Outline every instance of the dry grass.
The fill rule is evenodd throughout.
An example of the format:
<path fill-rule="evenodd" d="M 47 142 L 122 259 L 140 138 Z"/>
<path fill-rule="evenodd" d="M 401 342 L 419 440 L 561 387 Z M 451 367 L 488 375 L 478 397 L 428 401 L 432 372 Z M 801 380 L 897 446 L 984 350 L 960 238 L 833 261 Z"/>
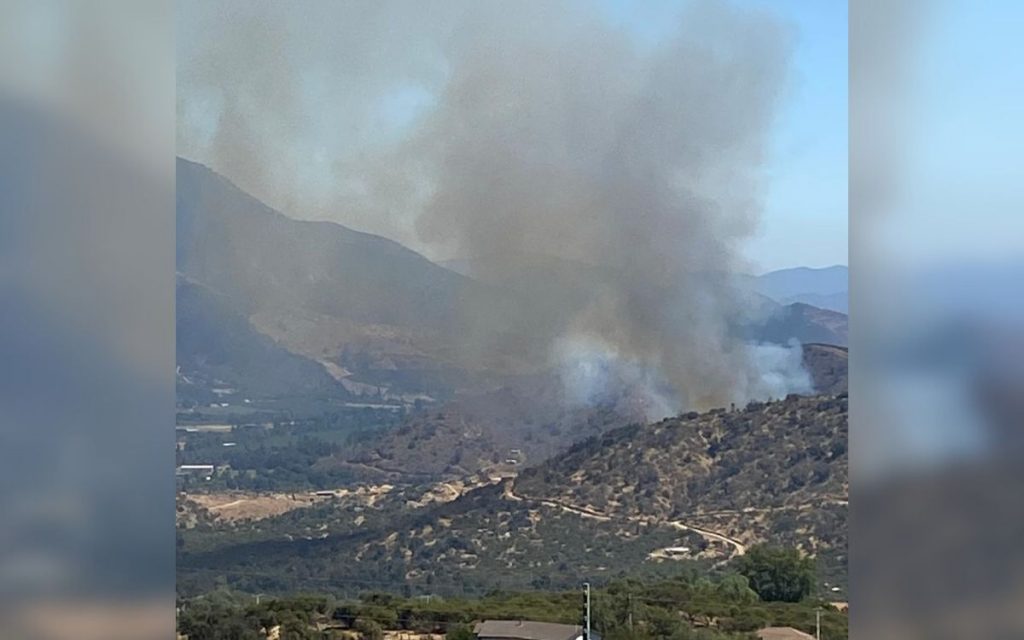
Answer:
<path fill-rule="evenodd" d="M 252 494 L 229 492 L 231 493 L 221 493 L 190 495 L 189 498 L 201 507 L 207 510 L 211 516 L 220 521 L 231 523 L 244 520 L 258 520 L 273 517 L 296 509 L 310 506 L 316 500 L 312 496 L 300 494 Z"/>

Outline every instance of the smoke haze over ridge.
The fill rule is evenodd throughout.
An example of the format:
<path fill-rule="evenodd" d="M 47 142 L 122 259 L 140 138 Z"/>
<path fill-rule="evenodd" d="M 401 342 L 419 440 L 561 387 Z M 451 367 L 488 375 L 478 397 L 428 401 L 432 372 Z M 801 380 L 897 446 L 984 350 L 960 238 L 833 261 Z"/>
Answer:
<path fill-rule="evenodd" d="M 564 290 L 526 286 L 532 316 L 505 333 L 489 309 L 466 309 L 480 323 L 471 340 L 523 341 L 521 351 L 560 362 L 564 341 L 593 345 L 602 355 L 654 370 L 658 385 L 672 389 L 674 407 L 711 407 L 755 397 L 763 389 L 761 359 L 729 330 L 742 307 L 727 274 L 743 270 L 737 247 L 754 229 L 762 205 L 762 165 L 776 109 L 786 87 L 791 33 L 769 15 L 709 1 L 688 5 L 673 36 L 653 48 L 644 48 L 594 15 L 591 5 L 572 2 L 505 4 L 384 2 L 371 5 L 310 3 L 298 10 L 270 3 L 184 4 L 179 13 L 194 41 L 181 44 L 189 53 L 179 61 L 179 151 L 229 176 L 243 188 L 283 211 L 330 219 L 397 239 L 431 256 L 471 258 L 473 275 L 485 277 L 529 270 L 538 255 L 560 259 L 547 263 L 547 275 L 564 282 Z M 568 303 L 565 293 L 584 282 L 588 293 Z M 580 270 L 601 274 L 581 281 Z"/>

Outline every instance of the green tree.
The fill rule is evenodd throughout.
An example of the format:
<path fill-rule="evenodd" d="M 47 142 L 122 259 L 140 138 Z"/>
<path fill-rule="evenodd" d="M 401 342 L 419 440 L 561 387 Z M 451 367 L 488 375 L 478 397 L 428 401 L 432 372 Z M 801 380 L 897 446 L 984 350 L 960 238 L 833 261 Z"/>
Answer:
<path fill-rule="evenodd" d="M 280 633 L 281 640 L 317 640 L 321 637 L 320 633 L 308 625 L 298 620 L 290 620 L 282 625 Z"/>
<path fill-rule="evenodd" d="M 383 630 L 381 625 L 371 620 L 361 619 L 355 623 L 355 629 L 360 635 L 361 640 L 382 640 L 383 636 Z"/>
<path fill-rule="evenodd" d="M 446 640 L 475 640 L 475 636 L 470 628 L 465 625 L 455 625 L 449 628 L 445 636 Z"/>
<path fill-rule="evenodd" d="M 735 568 L 737 572 L 747 578 L 750 586 L 763 601 L 798 602 L 810 594 L 813 586 L 815 573 L 813 558 L 803 556 L 797 549 L 772 547 L 765 545 L 757 545 L 748 549 L 746 553 L 735 560 Z"/>
<path fill-rule="evenodd" d="M 359 609 L 358 615 L 359 619 L 364 619 L 373 621 L 387 628 L 395 628 L 398 623 L 398 614 L 395 608 L 398 604 L 390 601 L 388 604 L 384 604 L 364 606 Z"/>
<path fill-rule="evenodd" d="M 749 581 L 745 576 L 733 573 L 725 576 L 717 583 L 715 590 L 716 595 L 721 599 L 729 602 L 741 604 L 751 604 L 759 599 L 758 593 L 751 589 Z"/>

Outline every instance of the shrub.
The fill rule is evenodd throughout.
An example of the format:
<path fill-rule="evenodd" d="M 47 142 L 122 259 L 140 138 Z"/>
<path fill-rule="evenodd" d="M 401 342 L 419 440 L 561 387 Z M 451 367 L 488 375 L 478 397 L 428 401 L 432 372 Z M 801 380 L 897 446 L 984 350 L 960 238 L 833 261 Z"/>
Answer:
<path fill-rule="evenodd" d="M 361 640 L 383 640 L 383 629 L 379 624 L 371 620 L 361 619 L 356 622 L 354 629 L 360 634 Z"/>
<path fill-rule="evenodd" d="M 445 636 L 446 640 L 475 640 L 476 636 L 468 626 L 464 625 L 454 625 L 449 628 Z"/>

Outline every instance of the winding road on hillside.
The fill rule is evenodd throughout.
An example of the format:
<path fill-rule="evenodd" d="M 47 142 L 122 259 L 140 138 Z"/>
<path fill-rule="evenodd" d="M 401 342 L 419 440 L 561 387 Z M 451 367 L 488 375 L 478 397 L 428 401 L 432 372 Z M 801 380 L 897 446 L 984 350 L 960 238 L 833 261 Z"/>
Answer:
<path fill-rule="evenodd" d="M 557 500 L 532 498 L 518 495 L 514 493 L 512 481 L 507 481 L 504 486 L 503 495 L 505 499 L 518 502 L 527 501 L 537 503 L 588 518 L 604 521 L 619 520 L 629 522 L 641 522 L 651 524 L 664 524 L 680 530 L 690 531 L 711 540 L 724 543 L 733 547 L 735 552 L 731 555 L 739 556 L 746 554 L 746 547 L 742 542 L 722 534 L 676 520 L 664 521 L 659 522 L 643 516 L 624 516 L 614 517 L 589 508 L 567 504 Z"/>
<path fill-rule="evenodd" d="M 504 483 L 503 498 L 518 502 L 527 501 L 562 510 L 583 517 L 607 522 L 614 520 L 652 524 L 662 524 L 681 530 L 693 532 L 709 540 L 725 543 L 733 548 L 733 555 L 738 556 L 744 555 L 747 549 L 745 544 L 736 539 L 714 531 L 679 520 L 658 521 L 648 516 L 612 516 L 587 507 L 583 507 L 548 498 L 544 499 L 518 495 L 514 492 L 514 482 L 510 480 Z M 831 496 L 822 501 L 812 504 L 786 505 L 771 507 L 748 507 L 743 509 L 696 512 L 686 515 L 690 517 L 699 517 L 733 515 L 743 515 L 788 510 L 805 510 L 820 508 L 824 503 L 848 507 L 848 498 Z"/>

